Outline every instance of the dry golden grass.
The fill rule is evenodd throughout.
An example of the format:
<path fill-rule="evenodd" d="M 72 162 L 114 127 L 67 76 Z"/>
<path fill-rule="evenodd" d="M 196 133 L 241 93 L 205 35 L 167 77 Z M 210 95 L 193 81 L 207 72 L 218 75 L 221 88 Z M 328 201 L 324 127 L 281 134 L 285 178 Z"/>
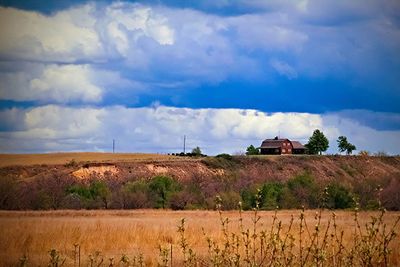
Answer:
<path fill-rule="evenodd" d="M 210 236 L 217 241 L 223 241 L 219 213 L 214 211 L 173 211 L 151 210 L 119 211 L 66 211 L 10 212 L 0 211 L 0 266 L 9 266 L 18 262 L 19 258 L 24 254 L 28 256 L 30 266 L 46 266 L 49 260 L 48 251 L 53 248 L 59 250 L 62 255 L 66 257 L 66 266 L 73 266 L 73 256 L 74 244 L 80 244 L 81 248 L 82 262 L 88 264 L 88 255 L 100 250 L 105 259 L 112 257 L 119 259 L 123 253 L 131 257 L 143 252 L 146 266 L 153 266 L 157 264 L 159 252 L 159 246 L 173 246 L 173 258 L 177 263 L 181 258 L 177 228 L 181 218 L 186 218 L 187 229 L 186 234 L 189 245 L 195 250 L 198 255 L 206 255 L 208 248 L 202 229 Z M 344 229 L 344 244 L 351 246 L 354 221 L 351 211 L 336 211 L 338 230 Z M 292 210 L 278 211 L 278 219 L 282 222 L 283 230 L 286 231 L 290 223 L 292 214 L 295 218 L 295 225 L 292 229 L 294 237 L 298 237 L 298 224 L 300 211 Z M 270 229 L 274 212 L 263 211 L 259 212 L 261 229 Z M 393 253 L 390 258 L 392 266 L 400 265 L 400 243 L 398 238 L 392 242 Z M 229 225 L 234 232 L 238 226 L 238 212 L 223 212 L 223 217 L 228 217 L 233 222 Z M 385 224 L 392 226 L 400 212 L 386 212 L 384 219 Z M 364 224 L 370 220 L 370 216 L 376 216 L 379 212 L 360 212 L 359 217 L 360 223 Z M 316 211 L 306 211 L 305 215 L 311 228 L 315 225 L 314 215 Z M 323 230 L 332 214 L 328 211 L 324 211 L 322 215 L 321 224 Z M 244 212 L 244 226 L 251 228 L 251 222 L 252 212 Z"/>
<path fill-rule="evenodd" d="M 77 162 L 122 162 L 133 161 L 156 160 L 167 160 L 176 159 L 179 157 L 169 156 L 170 155 L 135 153 L 106 153 L 84 152 L 79 152 L 75 153 L 58 153 L 36 154 L 0 154 L 0 167 L 22 165 L 27 165 L 46 164 L 50 165 L 55 164 L 65 164 L 73 160 Z"/>

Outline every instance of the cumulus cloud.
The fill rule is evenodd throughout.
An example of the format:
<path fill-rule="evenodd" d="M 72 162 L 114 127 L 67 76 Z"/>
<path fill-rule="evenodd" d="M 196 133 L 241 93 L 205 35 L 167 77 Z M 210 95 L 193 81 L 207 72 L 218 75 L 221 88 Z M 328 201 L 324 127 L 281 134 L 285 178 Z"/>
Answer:
<path fill-rule="evenodd" d="M 399 150 L 400 130 L 384 130 L 380 131 L 361 124 L 357 120 L 344 117 L 334 113 L 320 115 L 305 113 L 266 113 L 255 110 L 231 109 L 195 109 L 158 106 L 143 108 L 128 108 L 120 106 L 115 106 L 104 108 L 73 108 L 62 106 L 49 105 L 30 109 L 13 109 L 2 112 L 0 116 L 8 117 L 13 121 L 12 125 L 21 125 L 20 128 L 3 129 L 0 133 L 1 142 L 0 147 L 0 152 L 37 152 L 60 151 L 109 151 L 112 138 L 117 140 L 117 151 L 124 152 L 180 152 L 182 144 L 182 138 L 184 134 L 188 137 L 188 148 L 199 146 L 208 154 L 213 154 L 225 152 L 232 153 L 239 151 L 244 151 L 249 144 L 259 145 L 263 139 L 279 135 L 306 143 L 315 128 L 321 129 L 329 139 L 331 143 L 330 153 L 336 153 L 336 140 L 339 135 L 346 135 L 358 148 L 372 151 L 383 150 L 389 153 L 398 154 Z"/>
<path fill-rule="evenodd" d="M 44 66 L 36 65 L 40 70 L 37 69 L 32 71 L 28 70 L 15 72 L 10 72 L 0 73 L 0 79 L 2 82 L 0 85 L 0 98 L 3 99 L 21 101 L 32 100 L 36 100 L 44 102 L 53 101 L 60 103 L 67 103 L 72 101 L 97 102 L 101 100 L 103 89 L 95 84 L 95 73 L 89 65 L 48 65 Z"/>
<path fill-rule="evenodd" d="M 54 12 L 48 15 L 32 11 L 24 11 L 12 8 L 0 8 L 0 59 L 8 61 L 15 65 L 30 62 L 40 62 L 48 65 L 45 72 L 30 70 L 10 74 L 8 70 L 0 74 L 1 81 L 8 84 L 1 94 L 0 98 L 22 101 L 40 98 L 41 92 L 49 92 L 49 97 L 62 103 L 61 98 L 80 98 L 82 102 L 93 103 L 101 100 L 102 89 L 78 75 L 76 81 L 69 79 L 71 85 L 67 86 L 65 82 L 56 83 L 53 78 L 63 74 L 47 71 L 60 64 L 78 65 L 66 67 L 66 73 L 79 69 L 79 73 L 84 76 L 92 69 L 118 72 L 121 79 L 137 84 L 127 87 L 154 89 L 179 88 L 188 89 L 205 85 L 215 85 L 231 79 L 255 82 L 260 81 L 273 83 L 276 76 L 282 75 L 290 79 L 300 78 L 307 79 L 340 78 L 347 77 L 350 84 L 360 88 L 381 86 L 394 90 L 392 85 L 398 83 L 398 78 L 385 79 L 381 77 L 398 77 L 400 32 L 394 10 L 398 10 L 398 6 L 392 0 L 377 1 L 338 3 L 334 1 L 323 2 L 309 0 L 299 1 L 256 1 L 219 1 L 208 1 L 202 4 L 195 4 L 201 11 L 188 8 L 121 2 L 102 4 L 91 3 Z M 217 9 L 230 7 L 244 11 L 226 15 L 205 12 L 210 9 Z M 114 90 L 108 90 L 109 94 L 121 95 L 118 86 L 112 86 Z M 36 81 L 28 86 L 20 86 L 32 80 Z M 391 67 L 385 67 L 389 62 Z M 38 92 L 39 97 L 33 97 Z"/>
<path fill-rule="evenodd" d="M 107 34 L 109 35 L 111 42 L 115 42 L 116 48 L 121 55 L 126 57 L 131 43 L 136 43 L 143 35 L 153 39 L 161 45 L 172 45 L 174 42 L 174 32 L 172 28 L 168 26 L 168 22 L 167 18 L 153 10 L 152 8 L 143 6 L 128 4 L 120 2 L 120 3 L 113 4 L 106 8 L 105 15 L 105 20 L 104 22 L 107 26 Z"/>
<path fill-rule="evenodd" d="M 94 7 L 93 5 L 80 6 L 80 7 L 62 11 L 50 16 L 46 16 L 35 12 L 18 10 L 13 8 L 4 8 L 0 7 L 0 34 L 1 38 L 0 47 L 0 57 L 7 59 L 34 60 L 39 61 L 48 61 L 52 62 L 57 61 L 71 62 L 88 59 L 95 60 L 102 56 L 103 49 L 99 34 L 94 29 L 96 19 L 91 13 Z"/>

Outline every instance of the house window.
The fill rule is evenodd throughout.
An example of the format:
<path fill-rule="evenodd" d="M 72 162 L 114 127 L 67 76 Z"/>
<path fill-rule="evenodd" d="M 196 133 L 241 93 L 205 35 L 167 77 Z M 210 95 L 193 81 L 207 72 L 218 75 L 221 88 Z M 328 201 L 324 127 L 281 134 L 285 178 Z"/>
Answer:
<path fill-rule="evenodd" d="M 289 148 L 288 151 L 289 152 L 293 151 Z"/>
<path fill-rule="evenodd" d="M 282 149 L 282 152 L 285 153 L 287 151 L 284 149 Z"/>
<path fill-rule="evenodd" d="M 286 143 L 283 143 L 283 146 L 286 146 Z"/>

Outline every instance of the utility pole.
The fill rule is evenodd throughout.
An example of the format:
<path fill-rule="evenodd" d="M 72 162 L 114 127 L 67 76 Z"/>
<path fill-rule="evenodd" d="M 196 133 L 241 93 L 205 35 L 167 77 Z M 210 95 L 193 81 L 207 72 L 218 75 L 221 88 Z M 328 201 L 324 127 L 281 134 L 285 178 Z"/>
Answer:
<path fill-rule="evenodd" d="M 112 150 L 113 148 L 113 153 L 115 153 L 115 139 L 113 139 L 113 147 Z"/>
<path fill-rule="evenodd" d="M 185 155 L 186 143 L 186 135 L 184 135 L 184 139 L 183 148 L 183 152 Z"/>

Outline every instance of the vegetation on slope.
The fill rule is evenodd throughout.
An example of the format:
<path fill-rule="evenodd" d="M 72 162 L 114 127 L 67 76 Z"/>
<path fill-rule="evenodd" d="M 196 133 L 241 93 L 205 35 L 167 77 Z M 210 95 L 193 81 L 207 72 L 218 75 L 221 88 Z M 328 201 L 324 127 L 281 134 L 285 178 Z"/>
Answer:
<path fill-rule="evenodd" d="M 363 209 L 375 209 L 379 204 L 377 198 L 387 210 L 400 210 L 400 159 L 396 157 L 326 156 L 254 157 L 230 157 L 226 156 L 210 157 L 197 160 L 129 162 L 121 163 L 99 163 L 71 162 L 64 165 L 43 165 L 4 167 L 0 169 L 0 209 L 102 209 L 106 208 L 121 209 L 151 208 L 192 209 L 213 209 L 213 201 L 218 194 L 224 201 L 224 209 L 235 209 L 238 201 L 242 201 L 244 209 L 251 209 L 255 204 L 254 195 L 260 195 L 260 209 L 274 209 L 277 205 L 281 208 L 298 208 L 302 206 L 310 208 L 317 208 L 323 205 L 329 208 L 342 209 L 351 208 L 357 200 Z"/>

